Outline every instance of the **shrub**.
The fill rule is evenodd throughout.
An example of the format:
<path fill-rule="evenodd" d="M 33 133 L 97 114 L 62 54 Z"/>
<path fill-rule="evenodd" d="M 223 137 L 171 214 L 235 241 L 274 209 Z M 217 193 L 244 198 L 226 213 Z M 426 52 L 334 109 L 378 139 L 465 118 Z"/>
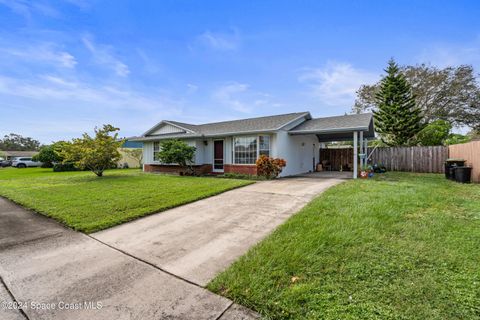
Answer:
<path fill-rule="evenodd" d="M 187 144 L 183 141 L 177 140 L 166 140 L 161 143 L 160 148 L 158 155 L 160 162 L 167 164 L 177 164 L 183 167 L 187 167 L 189 174 L 194 174 L 194 169 L 193 171 L 192 165 L 194 161 L 195 152 L 196 148 Z"/>
<path fill-rule="evenodd" d="M 57 163 L 53 165 L 53 171 L 56 172 L 77 171 L 80 171 L 80 169 L 76 167 L 75 166 L 73 163 Z"/>
<path fill-rule="evenodd" d="M 63 157 L 60 154 L 65 143 L 64 141 L 59 141 L 49 145 L 47 145 L 40 147 L 40 152 L 31 158 L 35 161 L 42 162 L 42 168 L 52 168 L 54 165 L 54 163 L 58 163 L 63 161 Z"/>
<path fill-rule="evenodd" d="M 266 178 L 262 176 L 260 176 L 247 174 L 233 173 L 227 173 L 220 175 L 219 175 L 215 177 L 222 178 L 234 179 L 251 180 L 263 180 Z"/>
<path fill-rule="evenodd" d="M 276 178 L 282 171 L 286 164 L 286 160 L 279 158 L 273 158 L 263 155 L 262 155 L 256 160 L 257 175 L 262 176 L 268 179 Z"/>

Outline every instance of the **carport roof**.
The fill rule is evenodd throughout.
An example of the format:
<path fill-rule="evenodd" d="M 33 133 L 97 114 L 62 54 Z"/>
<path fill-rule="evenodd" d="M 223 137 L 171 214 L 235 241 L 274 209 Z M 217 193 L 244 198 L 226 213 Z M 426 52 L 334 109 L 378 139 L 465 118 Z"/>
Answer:
<path fill-rule="evenodd" d="M 289 134 L 295 135 L 316 134 L 320 141 L 331 141 L 352 140 L 352 132 L 356 131 L 360 131 L 364 132 L 364 138 L 374 137 L 373 114 L 369 113 L 359 114 L 337 116 L 311 119 L 304 122 L 289 131 Z"/>

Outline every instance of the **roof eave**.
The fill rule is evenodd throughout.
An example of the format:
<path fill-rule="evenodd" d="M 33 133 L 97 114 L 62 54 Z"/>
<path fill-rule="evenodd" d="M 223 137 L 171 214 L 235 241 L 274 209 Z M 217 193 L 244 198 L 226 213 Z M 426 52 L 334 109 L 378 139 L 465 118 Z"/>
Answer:
<path fill-rule="evenodd" d="M 363 127 L 356 127 L 336 128 L 329 129 L 311 130 L 292 130 L 288 132 L 290 135 L 309 134 L 323 134 L 330 133 L 356 131 L 369 131 L 369 127 L 367 126 L 368 127 L 361 126 Z"/>
<path fill-rule="evenodd" d="M 272 133 L 278 131 L 277 129 L 270 129 L 266 130 L 255 130 L 243 131 L 229 132 L 214 134 L 201 134 L 197 133 L 194 135 L 189 135 L 184 137 L 180 136 L 172 137 L 168 135 L 163 136 L 161 135 L 152 135 L 146 136 L 134 137 L 127 139 L 130 141 L 150 141 L 154 140 L 177 139 L 201 138 L 210 138 L 230 136 L 237 135 L 254 134 L 263 133 Z"/>

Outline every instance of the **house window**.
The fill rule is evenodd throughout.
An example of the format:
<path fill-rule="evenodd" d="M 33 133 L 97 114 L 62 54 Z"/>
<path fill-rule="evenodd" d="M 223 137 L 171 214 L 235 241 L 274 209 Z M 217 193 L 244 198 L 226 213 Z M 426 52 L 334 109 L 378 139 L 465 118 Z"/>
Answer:
<path fill-rule="evenodd" d="M 160 142 L 156 141 L 153 144 L 153 160 L 155 161 L 159 161 L 158 155 L 160 150 Z"/>
<path fill-rule="evenodd" d="M 259 136 L 259 155 L 265 155 L 269 157 L 270 155 L 270 136 Z"/>
<path fill-rule="evenodd" d="M 270 154 L 270 136 L 244 136 L 240 137 L 236 137 L 233 139 L 234 147 L 234 164 L 255 164 L 258 156 L 263 154 L 269 156 Z"/>
<path fill-rule="evenodd" d="M 245 136 L 243 137 L 238 137 L 234 138 L 234 142 L 235 164 L 254 164 L 256 160 L 257 156 L 257 136 Z"/>

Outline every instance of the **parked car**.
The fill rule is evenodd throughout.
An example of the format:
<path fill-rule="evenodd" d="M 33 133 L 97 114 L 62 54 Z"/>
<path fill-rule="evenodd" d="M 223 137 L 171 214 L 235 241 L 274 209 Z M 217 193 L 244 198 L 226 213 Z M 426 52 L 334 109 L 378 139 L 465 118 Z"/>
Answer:
<path fill-rule="evenodd" d="M 12 165 L 12 160 L 1 160 L 0 163 L 0 167 L 7 167 Z"/>
<path fill-rule="evenodd" d="M 33 161 L 31 157 L 16 157 L 12 162 L 12 167 L 20 168 L 33 167 L 38 167 L 42 165 L 42 163 L 41 162 Z"/>

